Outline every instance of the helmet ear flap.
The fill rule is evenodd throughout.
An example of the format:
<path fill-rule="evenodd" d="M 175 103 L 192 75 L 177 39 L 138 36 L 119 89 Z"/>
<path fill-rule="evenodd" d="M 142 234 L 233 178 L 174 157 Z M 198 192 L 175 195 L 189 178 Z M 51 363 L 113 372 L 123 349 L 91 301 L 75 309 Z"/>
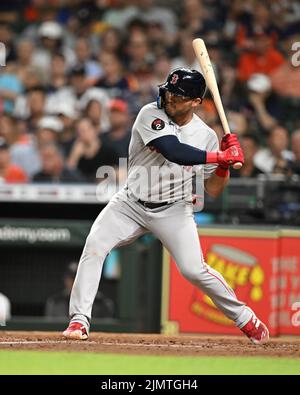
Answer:
<path fill-rule="evenodd" d="M 157 108 L 160 109 L 164 108 L 163 107 L 162 101 L 162 97 L 158 95 L 156 100 L 157 104 Z"/>
<path fill-rule="evenodd" d="M 161 86 L 160 88 L 159 86 L 159 90 L 157 98 L 157 107 L 160 109 L 164 108 L 165 102 L 165 100 L 166 88 Z"/>

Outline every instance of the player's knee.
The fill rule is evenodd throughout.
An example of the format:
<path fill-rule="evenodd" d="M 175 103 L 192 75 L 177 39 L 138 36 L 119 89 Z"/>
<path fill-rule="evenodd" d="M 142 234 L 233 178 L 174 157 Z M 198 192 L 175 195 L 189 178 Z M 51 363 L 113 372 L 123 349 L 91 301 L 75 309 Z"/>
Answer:
<path fill-rule="evenodd" d="M 84 253 L 88 255 L 92 255 L 100 257 L 106 257 L 109 251 L 107 246 L 105 240 L 97 235 L 90 233 L 87 238 L 85 244 Z"/>
<path fill-rule="evenodd" d="M 183 276 L 190 282 L 194 284 L 196 283 L 200 283 L 198 282 L 201 281 L 201 272 L 200 268 L 190 268 L 186 267 L 180 270 L 180 271 Z"/>

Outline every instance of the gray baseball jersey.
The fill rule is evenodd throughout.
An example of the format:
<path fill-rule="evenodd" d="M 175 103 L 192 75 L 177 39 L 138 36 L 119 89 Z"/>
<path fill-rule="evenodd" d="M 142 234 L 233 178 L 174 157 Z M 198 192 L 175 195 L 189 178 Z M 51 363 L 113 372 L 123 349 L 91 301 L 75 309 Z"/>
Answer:
<path fill-rule="evenodd" d="M 168 135 L 173 135 L 177 137 L 180 142 L 188 144 L 202 150 L 213 151 L 218 150 L 219 146 L 218 139 L 216 133 L 210 128 L 195 114 L 190 122 L 183 126 L 176 125 L 167 115 L 164 110 L 158 109 L 156 103 L 150 103 L 142 108 L 136 119 L 132 129 L 132 135 L 129 150 L 129 162 L 128 179 L 127 183 L 128 191 L 131 196 L 141 200 L 154 202 L 165 201 L 173 202 L 182 199 L 192 201 L 192 179 L 197 173 L 204 174 L 204 179 L 208 178 L 215 170 L 217 165 L 182 166 L 169 161 L 162 155 L 150 149 L 147 144 L 156 138 Z M 201 171 L 203 167 L 204 172 Z"/>
<path fill-rule="evenodd" d="M 113 248 L 129 243 L 149 231 L 156 235 L 174 258 L 179 270 L 183 276 L 209 296 L 220 310 L 240 327 L 246 324 L 252 316 L 252 312 L 236 296 L 234 292 L 226 283 L 222 275 L 207 265 L 204 260 L 193 214 L 193 206 L 191 200 L 193 172 L 187 167 L 180 166 L 168 161 L 159 153 L 153 151 L 146 145 L 157 137 L 168 135 L 176 135 L 181 142 L 186 143 L 203 150 L 213 151 L 218 149 L 218 140 L 216 134 L 195 114 L 189 123 L 180 127 L 170 120 L 164 111 L 157 108 L 154 102 L 142 108 L 133 126 L 129 154 L 129 168 L 127 185 L 115 195 L 94 222 L 86 241 L 71 294 L 70 305 L 71 321 L 81 322 L 89 330 L 93 302 L 97 292 L 105 258 Z M 155 202 L 168 202 L 167 204 L 153 208 L 146 208 L 139 200 Z M 204 177 L 208 178 L 214 171 L 215 165 L 204 165 Z"/>

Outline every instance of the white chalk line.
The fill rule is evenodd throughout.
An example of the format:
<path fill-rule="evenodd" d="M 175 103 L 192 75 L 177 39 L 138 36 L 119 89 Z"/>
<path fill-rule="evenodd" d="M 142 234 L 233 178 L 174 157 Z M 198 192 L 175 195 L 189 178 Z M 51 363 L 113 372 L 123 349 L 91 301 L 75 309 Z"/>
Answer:
<path fill-rule="evenodd" d="M 66 341 L 2 341 L 1 340 L 0 345 L 19 345 L 42 344 L 55 344 L 68 343 L 67 339 Z"/>
<path fill-rule="evenodd" d="M 188 348 L 202 348 L 205 346 L 201 345 L 192 345 L 174 344 L 149 344 L 131 343 L 101 343 L 104 345 L 114 345 L 130 347 L 130 346 L 135 347 L 165 347 Z"/>
<path fill-rule="evenodd" d="M 172 344 L 153 344 L 131 343 L 120 343 L 106 342 L 100 343 L 93 341 L 88 341 L 60 340 L 55 341 L 0 341 L 0 345 L 8 345 L 6 346 L 15 345 L 36 345 L 41 344 L 39 345 L 55 344 L 59 345 L 60 344 L 83 344 L 87 345 L 90 344 L 94 344 L 106 346 L 115 346 L 136 347 L 157 347 L 162 348 L 160 347 L 175 348 L 207 348 L 202 345 L 194 345 Z M 209 345 L 212 346 L 212 344 Z"/>

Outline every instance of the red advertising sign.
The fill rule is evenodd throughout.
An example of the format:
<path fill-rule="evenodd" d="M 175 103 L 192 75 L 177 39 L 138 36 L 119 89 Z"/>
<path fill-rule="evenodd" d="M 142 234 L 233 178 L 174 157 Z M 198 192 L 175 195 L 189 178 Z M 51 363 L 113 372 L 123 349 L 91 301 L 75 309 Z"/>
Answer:
<path fill-rule="evenodd" d="M 252 308 L 260 319 L 267 324 L 271 335 L 288 334 L 300 334 L 300 230 L 285 229 L 270 231 L 224 230 L 224 228 L 207 228 L 199 230 L 201 244 L 206 263 L 220 273 L 235 292 L 238 298 Z M 218 310 L 210 298 L 182 277 L 178 271 L 172 258 L 165 250 L 163 285 L 162 324 L 164 332 L 233 334 L 237 335 L 241 333 L 225 315 Z"/>
<path fill-rule="evenodd" d="M 258 317 L 268 325 L 271 335 L 277 335 L 277 308 L 272 301 L 273 296 L 277 291 L 277 283 L 272 283 L 272 291 L 270 287 L 270 279 L 273 275 L 273 263 L 279 252 L 278 231 L 260 231 L 256 232 L 241 230 L 227 231 L 223 229 L 205 229 L 199 230 L 201 243 L 205 259 L 208 264 L 220 273 L 235 292 L 238 298 L 254 310 Z M 163 289 L 163 299 L 167 304 L 162 307 L 163 314 L 162 318 L 163 330 L 175 329 L 182 333 L 196 333 L 241 334 L 240 330 L 235 327 L 234 323 L 218 310 L 210 298 L 182 277 L 171 257 L 166 252 L 164 265 L 166 265 L 164 276 L 164 285 L 167 289 Z"/>
<path fill-rule="evenodd" d="M 280 334 L 296 334 L 300 335 L 300 231 L 283 231 L 280 240 L 279 238 L 280 255 L 279 259 L 273 262 L 274 269 L 274 273 L 272 280 L 275 281 L 274 277 L 277 277 L 277 282 L 276 286 L 277 290 L 277 305 L 279 330 Z"/>

